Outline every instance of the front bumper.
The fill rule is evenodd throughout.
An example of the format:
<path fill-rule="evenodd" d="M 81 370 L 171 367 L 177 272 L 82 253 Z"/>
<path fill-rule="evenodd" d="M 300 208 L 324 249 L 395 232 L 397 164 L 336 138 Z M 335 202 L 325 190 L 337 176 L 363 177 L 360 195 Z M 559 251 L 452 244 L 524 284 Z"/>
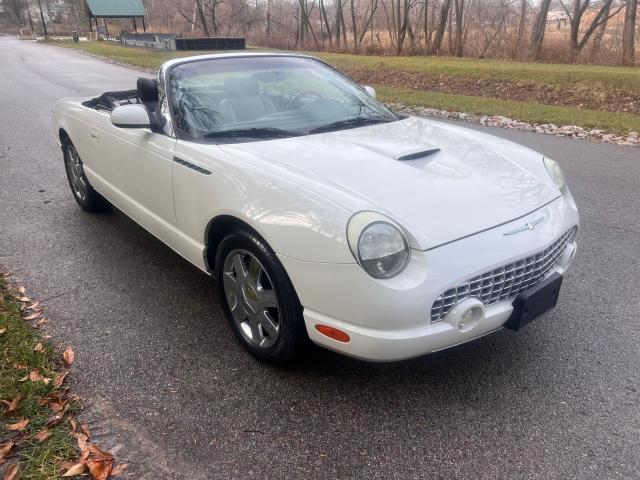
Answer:
<path fill-rule="evenodd" d="M 354 357 L 372 361 L 393 361 L 414 357 L 460 344 L 500 329 L 512 313 L 511 299 L 487 307 L 484 318 L 470 330 L 462 331 L 445 319 L 432 323 L 430 319 L 431 308 L 435 299 L 446 290 L 470 278 L 541 251 L 578 223 L 578 212 L 569 193 L 529 215 L 509 223 L 428 251 L 413 251 L 411 260 L 403 273 L 390 280 L 378 280 L 369 276 L 356 264 L 334 264 L 307 262 L 279 256 L 293 283 L 304 309 L 304 319 L 310 339 L 323 347 Z M 319 324 L 332 326 L 349 334 L 351 340 L 345 344 L 323 335 L 314 328 Z M 564 273 L 575 253 L 576 246 L 575 241 L 567 247 L 556 266 L 547 274 Z M 544 221 L 533 230 L 526 230 L 515 235 L 504 235 L 529 222 L 531 223 L 542 217 Z"/>

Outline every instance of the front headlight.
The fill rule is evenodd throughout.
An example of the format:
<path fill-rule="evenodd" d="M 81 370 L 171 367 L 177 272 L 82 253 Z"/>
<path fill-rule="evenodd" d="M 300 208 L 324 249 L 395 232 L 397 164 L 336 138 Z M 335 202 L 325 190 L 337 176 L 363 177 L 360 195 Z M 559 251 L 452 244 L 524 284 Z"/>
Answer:
<path fill-rule="evenodd" d="M 355 258 L 365 271 L 374 278 L 387 279 L 399 274 L 407 265 L 410 254 L 409 244 L 405 235 L 400 227 L 392 220 L 381 214 L 375 212 L 364 211 L 355 214 L 350 220 L 347 227 L 347 237 L 349 246 Z"/>
<path fill-rule="evenodd" d="M 551 159 L 544 157 L 543 159 L 544 165 L 548 173 L 556 185 L 562 193 L 565 193 L 567 187 L 565 179 L 564 174 L 559 164 L 555 161 Z"/>

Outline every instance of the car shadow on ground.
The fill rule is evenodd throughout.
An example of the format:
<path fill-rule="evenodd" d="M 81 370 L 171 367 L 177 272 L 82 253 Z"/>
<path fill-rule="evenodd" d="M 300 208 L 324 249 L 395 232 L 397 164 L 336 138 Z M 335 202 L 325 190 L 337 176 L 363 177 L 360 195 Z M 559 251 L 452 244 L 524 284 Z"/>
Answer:
<path fill-rule="evenodd" d="M 143 309 L 149 321 L 138 322 L 138 328 L 146 332 L 157 344 L 187 349 L 198 354 L 197 364 L 210 371 L 225 371 L 229 365 L 240 366 L 261 375 L 276 375 L 280 380 L 304 377 L 311 389 L 315 379 L 320 387 L 335 382 L 358 386 L 364 390 L 382 388 L 436 389 L 440 386 L 450 392 L 452 388 L 452 379 L 462 387 L 498 375 L 520 376 L 527 367 L 524 357 L 529 357 L 536 345 L 530 345 L 526 338 L 537 335 L 527 330 L 518 334 L 508 331 L 502 331 L 447 350 L 408 360 L 390 363 L 372 363 L 346 357 L 309 344 L 295 362 L 283 367 L 274 367 L 260 363 L 244 351 L 229 329 L 212 280 L 121 213 L 115 211 L 94 218 L 97 229 L 87 234 L 100 236 L 109 235 L 118 240 L 104 247 L 94 264 L 96 271 L 102 270 L 107 278 L 117 274 L 117 266 L 120 262 L 131 263 L 125 276 L 114 280 L 119 286 L 119 301 L 126 306 L 144 303 Z M 492 384 L 493 389 L 501 387 Z"/>

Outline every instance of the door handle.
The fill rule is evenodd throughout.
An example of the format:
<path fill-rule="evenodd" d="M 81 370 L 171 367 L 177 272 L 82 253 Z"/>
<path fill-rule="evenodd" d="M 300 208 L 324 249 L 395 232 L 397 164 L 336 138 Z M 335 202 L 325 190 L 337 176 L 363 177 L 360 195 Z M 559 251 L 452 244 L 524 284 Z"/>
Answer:
<path fill-rule="evenodd" d="M 97 132 L 90 132 L 90 136 L 93 141 L 93 142 L 98 143 L 99 139 Z"/>

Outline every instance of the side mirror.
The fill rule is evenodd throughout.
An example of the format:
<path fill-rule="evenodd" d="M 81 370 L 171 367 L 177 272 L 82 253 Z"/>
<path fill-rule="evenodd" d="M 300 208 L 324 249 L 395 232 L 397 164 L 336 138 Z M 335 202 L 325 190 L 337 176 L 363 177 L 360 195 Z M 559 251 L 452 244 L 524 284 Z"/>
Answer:
<path fill-rule="evenodd" d="M 121 128 L 151 128 L 151 121 L 149 113 L 145 106 L 138 104 L 132 104 L 128 105 L 122 105 L 115 108 L 110 115 L 111 123 L 115 126 Z"/>
<path fill-rule="evenodd" d="M 366 93 L 370 95 L 371 97 L 376 98 L 376 92 L 374 88 L 370 86 L 367 85 L 362 88 L 366 91 Z"/>

